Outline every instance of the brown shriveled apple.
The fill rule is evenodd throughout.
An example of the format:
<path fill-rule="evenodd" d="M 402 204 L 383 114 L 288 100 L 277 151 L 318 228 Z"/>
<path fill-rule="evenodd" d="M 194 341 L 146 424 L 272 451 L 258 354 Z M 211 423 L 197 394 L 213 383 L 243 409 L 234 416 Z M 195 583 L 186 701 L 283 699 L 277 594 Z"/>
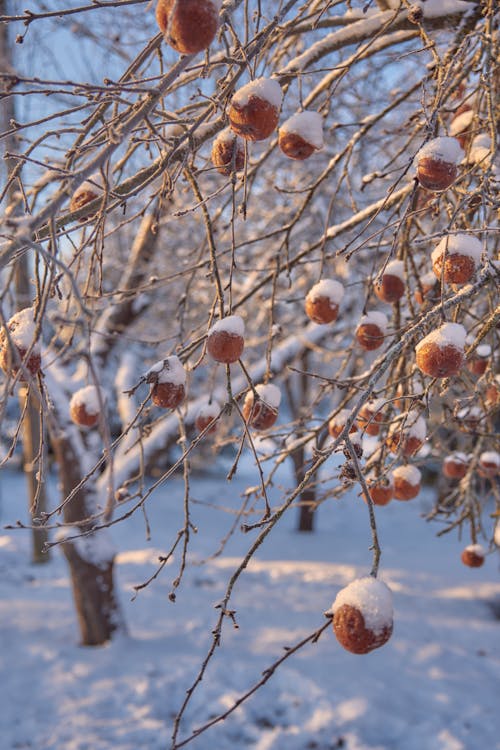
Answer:
<path fill-rule="evenodd" d="M 147 373 L 147 381 L 152 383 L 151 396 L 152 402 L 156 405 L 162 408 L 171 409 L 177 408 L 183 401 L 185 397 L 185 393 L 186 371 L 177 356 L 173 355 L 155 364 Z"/>
<path fill-rule="evenodd" d="M 4 329 L 0 329 L 0 367 L 6 373 L 14 377 L 18 372 L 20 368 L 19 362 L 23 362 L 24 368 L 34 376 L 39 372 L 41 365 L 41 350 L 39 342 L 35 342 L 36 327 L 33 308 L 26 308 L 12 315 L 7 324 L 10 341 L 15 350 L 11 350 L 8 337 Z M 25 378 L 21 369 L 20 381 L 24 382 Z M 29 358 L 25 358 L 30 350 Z"/>
<path fill-rule="evenodd" d="M 207 351 L 211 358 L 217 362 L 228 364 L 236 362 L 240 358 L 244 348 L 244 333 L 245 329 L 243 319 L 237 315 L 231 315 L 223 318 L 213 325 L 208 333 L 207 346 Z"/>
<path fill-rule="evenodd" d="M 453 323 L 445 323 L 437 329 L 433 331 L 421 340 L 416 347 L 416 364 L 425 375 L 436 378 L 450 377 L 459 373 L 465 360 L 464 348 L 466 336 L 465 328 L 461 324 Z"/>
<path fill-rule="evenodd" d="M 215 37 L 219 23 L 220 0 L 158 0 L 156 8 L 156 18 L 158 25 L 164 36 L 165 41 L 174 49 L 181 54 L 195 54 L 209 47 Z"/>
<path fill-rule="evenodd" d="M 228 114 L 231 128 L 234 132 L 247 140 L 256 141 L 267 139 L 275 130 L 278 124 L 280 111 L 283 95 L 279 83 L 273 79 L 260 78 L 252 81 L 241 88 L 232 96 Z"/>
<path fill-rule="evenodd" d="M 298 160 L 304 160 L 310 157 L 314 152 L 323 148 L 323 139 L 322 118 L 319 113 L 304 111 L 294 115 L 281 125 L 279 129 L 278 144 L 282 152 L 291 159 Z"/>
<path fill-rule="evenodd" d="M 258 398 L 255 398 L 252 390 L 247 391 L 242 409 L 242 413 L 245 420 L 250 426 L 256 430 L 264 430 L 268 429 L 274 425 L 278 416 L 278 410 L 281 399 L 281 393 L 278 387 L 272 384 L 258 384 L 255 389 Z"/>
<path fill-rule="evenodd" d="M 332 607 L 334 632 L 337 639 L 344 649 L 355 654 L 365 654 L 385 644 L 389 639 L 393 630 L 393 612 L 391 591 L 385 583 L 371 576 L 367 576 L 354 581 L 338 593 Z"/>
<path fill-rule="evenodd" d="M 105 398 L 102 390 L 93 385 L 89 385 L 80 389 L 74 393 L 70 401 L 69 407 L 71 420 L 80 427 L 93 427 L 98 423 L 101 415 L 101 403 L 104 404 Z"/>
<path fill-rule="evenodd" d="M 463 151 L 455 138 L 445 136 L 433 139 L 424 145 L 417 154 L 415 158 L 417 180 L 423 188 L 436 192 L 443 191 L 450 187 L 456 179 L 458 174 L 458 165 L 463 157 Z"/>
<path fill-rule="evenodd" d="M 213 144 L 211 155 L 212 161 L 218 172 L 228 177 L 233 171 L 236 172 L 243 170 L 245 165 L 245 148 L 242 139 L 238 136 L 229 127 L 220 132 Z"/>
<path fill-rule="evenodd" d="M 327 324 L 336 320 L 338 315 L 339 307 L 344 295 L 344 287 L 340 282 L 330 279 L 323 279 L 312 287 L 308 293 L 305 300 L 305 311 L 308 317 L 314 322 L 318 324 Z"/>

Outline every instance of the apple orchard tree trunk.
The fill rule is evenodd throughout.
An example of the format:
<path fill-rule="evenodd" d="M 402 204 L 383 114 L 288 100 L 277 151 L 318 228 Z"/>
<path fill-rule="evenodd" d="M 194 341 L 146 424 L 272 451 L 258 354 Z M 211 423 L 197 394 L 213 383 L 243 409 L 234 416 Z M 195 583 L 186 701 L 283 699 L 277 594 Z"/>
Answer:
<path fill-rule="evenodd" d="M 301 416 L 307 412 L 309 392 L 309 380 L 306 374 L 308 363 L 308 349 L 304 349 L 299 359 L 298 372 L 290 373 L 284 383 L 292 419 L 295 422 L 300 421 Z M 297 528 L 298 532 L 313 532 L 314 526 L 316 491 L 314 487 L 306 486 L 299 495 L 299 514 Z M 300 485 L 303 481 L 310 463 L 306 457 L 306 450 L 302 441 L 298 446 L 291 450 L 290 455 L 293 463 L 293 467 L 296 484 Z"/>
<path fill-rule="evenodd" d="M 116 630 L 126 630 L 114 589 L 114 554 L 105 528 L 93 532 L 93 525 L 102 523 L 102 509 L 106 504 L 105 489 L 100 490 L 90 473 L 100 456 L 86 449 L 85 438 L 65 413 L 70 394 L 57 393 L 65 379 L 63 374 L 58 383 L 52 376 L 47 376 L 47 389 L 56 406 L 55 425 L 51 432 L 51 442 L 58 467 L 62 493 L 64 520 L 70 531 L 61 543 L 70 571 L 74 601 L 83 645 L 99 645 L 108 641 Z M 120 342 L 120 336 L 141 312 L 141 308 L 134 304 L 125 293 L 122 302 L 106 310 L 95 325 L 96 337 L 91 348 L 95 372 L 103 374 L 107 364 L 111 370 L 110 356 L 114 345 Z M 141 285 L 157 244 L 156 208 L 143 218 L 131 249 L 129 262 L 122 275 L 119 287 L 125 291 Z"/>
<path fill-rule="evenodd" d="M 31 388 L 21 387 L 18 393 L 20 411 L 23 415 L 22 435 L 23 466 L 27 484 L 29 509 L 32 525 L 31 559 L 35 563 L 49 562 L 50 554 L 46 546 L 48 539 L 47 529 L 40 525 L 38 519 L 47 507 L 45 487 L 38 479 L 40 468 L 44 460 L 44 443 L 43 428 L 40 418 L 40 405 Z M 14 284 L 16 309 L 20 310 L 31 306 L 33 291 L 30 281 L 30 271 L 27 255 L 21 255 L 15 263 Z M 8 133 L 3 139 L 3 151 L 7 154 L 16 152 L 18 142 L 15 134 L 9 131 L 11 121 L 16 121 L 15 97 L 6 96 L 0 99 L 0 132 Z M 13 70 L 13 45 L 9 33 L 8 24 L 0 24 L 0 72 Z M 11 210 L 11 216 L 23 213 L 16 181 L 12 181 L 7 192 L 7 203 Z M 15 160 L 6 157 L 4 170 L 6 179 L 16 165 Z M 7 14 L 9 3 L 4 0 L 0 0 L 0 16 Z M 0 81 L 0 90 L 4 88 Z"/>
<path fill-rule="evenodd" d="M 75 538 L 67 538 L 60 543 L 69 566 L 74 600 L 81 636 L 82 645 L 101 645 L 110 639 L 115 631 L 124 627 L 114 589 L 113 567 L 114 563 L 114 554 L 111 546 L 106 540 L 105 530 L 92 531 L 92 523 L 88 520 L 97 506 L 91 481 L 85 483 L 84 487 L 76 491 L 71 500 L 64 505 L 64 520 L 70 527 Z M 82 467 L 78 456 L 70 439 L 63 433 L 52 437 L 52 444 L 59 469 L 59 477 L 64 498 L 68 497 L 81 482 L 83 475 Z"/>

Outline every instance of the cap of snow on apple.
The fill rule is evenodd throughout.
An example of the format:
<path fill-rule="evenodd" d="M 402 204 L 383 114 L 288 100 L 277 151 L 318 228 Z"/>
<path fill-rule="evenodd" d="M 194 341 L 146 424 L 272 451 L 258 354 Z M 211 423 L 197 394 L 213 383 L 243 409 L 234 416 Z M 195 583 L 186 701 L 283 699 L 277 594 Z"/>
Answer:
<path fill-rule="evenodd" d="M 476 237 L 463 233 L 452 235 L 447 235 L 441 240 L 432 253 L 431 258 L 435 275 L 439 280 L 442 276 L 446 283 L 463 284 L 469 281 L 480 264 L 483 249 L 482 244 Z"/>
<path fill-rule="evenodd" d="M 416 409 L 412 409 L 394 421 L 389 430 L 386 443 L 390 451 L 394 453 L 401 451 L 402 455 L 406 457 L 412 456 L 420 450 L 424 444 L 426 437 L 426 422 Z"/>
<path fill-rule="evenodd" d="M 394 497 L 399 500 L 406 501 L 414 498 L 419 494 L 421 485 L 421 473 L 417 467 L 412 465 L 403 465 L 395 468 L 392 473 L 394 485 Z"/>
<path fill-rule="evenodd" d="M 446 136 L 442 136 L 429 141 L 420 149 L 415 158 L 416 174 L 419 183 L 426 189 L 436 192 L 444 191 L 451 186 L 458 176 L 458 165 L 465 154 L 456 138 Z"/>
<path fill-rule="evenodd" d="M 323 119 L 319 113 L 310 111 L 306 111 L 297 113 L 284 122 L 279 129 L 278 145 L 283 153 L 290 158 L 296 160 L 304 160 L 310 157 L 314 152 L 323 148 Z"/>
<path fill-rule="evenodd" d="M 252 390 L 248 391 L 245 397 L 242 412 L 246 422 L 256 430 L 266 430 L 273 426 L 277 419 L 278 415 L 278 410 L 281 400 L 281 393 L 279 388 L 272 384 L 260 384 L 255 387 L 257 398 L 255 398 Z"/>
<path fill-rule="evenodd" d="M 372 351 L 378 349 L 383 345 L 388 323 L 388 319 L 384 313 L 376 311 L 370 311 L 361 317 L 355 332 L 355 336 L 360 346 L 367 351 Z"/>
<path fill-rule="evenodd" d="M 12 316 L 7 323 L 8 335 L 4 328 L 0 332 L 0 366 L 4 372 L 14 376 L 18 373 L 20 367 L 19 363 L 22 362 L 25 369 L 35 376 L 41 368 L 41 351 L 39 341 L 35 341 L 36 326 L 33 308 L 29 307 L 19 311 Z M 25 381 L 24 376 L 21 369 L 20 381 Z M 31 352 L 26 360 L 27 352 Z M 15 348 L 14 352 L 10 345 Z"/>
<path fill-rule="evenodd" d="M 266 139 L 275 131 L 278 124 L 280 111 L 283 95 L 280 84 L 275 79 L 259 78 L 250 82 L 238 90 L 232 97 L 228 114 L 231 128 L 237 134 L 250 141 L 257 141 Z"/>
<path fill-rule="evenodd" d="M 240 358 L 244 348 L 244 338 L 245 328 L 243 319 L 237 315 L 229 315 L 216 322 L 210 329 L 208 333 L 207 344 L 207 350 L 210 357 L 217 362 L 228 364 L 234 363 Z"/>
<path fill-rule="evenodd" d="M 404 295 L 405 287 L 405 278 L 404 265 L 403 261 L 397 260 L 393 260 L 387 264 L 381 275 L 375 280 L 374 289 L 377 296 L 381 301 L 392 304 L 398 301 Z"/>
<path fill-rule="evenodd" d="M 481 567 L 484 563 L 486 552 L 482 545 L 478 544 L 471 544 L 464 548 L 461 554 L 461 560 L 463 564 L 469 567 L 476 568 Z"/>
<path fill-rule="evenodd" d="M 211 154 L 212 162 L 219 173 L 228 176 L 234 171 L 240 171 L 244 169 L 245 163 L 245 147 L 243 141 L 231 128 L 227 127 L 219 133 L 213 144 Z"/>
<path fill-rule="evenodd" d="M 338 315 L 339 307 L 344 295 L 344 288 L 342 284 L 336 280 L 330 279 L 322 279 L 311 288 L 305 298 L 305 311 L 308 317 L 314 322 L 321 325 L 330 323 L 335 321 Z"/>
<path fill-rule="evenodd" d="M 102 406 L 105 402 L 105 396 L 103 390 L 93 385 L 89 385 L 76 391 L 71 398 L 69 407 L 71 420 L 80 427 L 94 427 L 99 421 Z"/>
<path fill-rule="evenodd" d="M 216 400 L 208 401 L 201 404 L 196 413 L 195 422 L 195 427 L 200 433 L 206 430 L 206 434 L 211 434 L 217 431 L 217 423 L 216 421 L 221 411 L 220 405 Z"/>
<path fill-rule="evenodd" d="M 98 198 L 103 196 L 105 185 L 102 175 L 99 172 L 92 175 L 79 186 L 74 192 L 70 201 L 70 211 L 72 212 L 79 209 Z M 81 222 L 91 219 L 96 215 L 96 212 L 91 212 L 79 218 Z"/>
<path fill-rule="evenodd" d="M 151 367 L 147 374 L 147 381 L 152 383 L 151 394 L 152 402 L 157 406 L 167 409 L 172 409 L 176 408 L 183 402 L 185 395 L 186 372 L 181 362 L 177 356 L 173 355 L 161 360 Z"/>
<path fill-rule="evenodd" d="M 416 346 L 416 364 L 425 375 L 436 378 L 450 377 L 457 374 L 463 366 L 465 359 L 464 349 L 466 336 L 466 330 L 460 323 L 445 323 L 423 338 Z"/>
<path fill-rule="evenodd" d="M 340 644 L 348 651 L 355 654 L 366 654 L 373 650 L 382 646 L 389 640 L 393 630 L 393 615 L 392 594 L 388 586 L 383 582 L 371 576 L 367 576 L 353 581 L 338 593 L 332 606 L 333 618 L 333 627 L 335 635 Z"/>

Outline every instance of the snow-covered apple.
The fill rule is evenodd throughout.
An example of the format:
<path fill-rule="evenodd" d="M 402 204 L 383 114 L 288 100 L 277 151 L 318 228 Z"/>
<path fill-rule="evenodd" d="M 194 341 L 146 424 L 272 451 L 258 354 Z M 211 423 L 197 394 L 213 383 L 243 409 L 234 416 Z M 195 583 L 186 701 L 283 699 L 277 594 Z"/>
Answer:
<path fill-rule="evenodd" d="M 257 141 L 266 139 L 275 131 L 278 124 L 283 95 L 281 87 L 276 79 L 259 78 L 250 82 L 238 90 L 232 97 L 228 114 L 231 128 L 237 134 L 250 141 Z"/>
<path fill-rule="evenodd" d="M 244 348 L 244 335 L 245 329 L 243 319 L 237 315 L 231 315 L 223 318 L 213 325 L 208 333 L 207 344 L 207 351 L 211 358 L 215 361 L 228 364 L 236 362 L 240 358 Z"/>
<path fill-rule="evenodd" d="M 353 581 L 347 586 L 339 591 L 332 606 L 334 632 L 337 639 L 344 649 L 355 654 L 365 654 L 384 645 L 392 635 L 393 627 L 393 615 L 392 594 L 388 586 L 382 581 L 371 576 L 367 576 Z"/>
<path fill-rule="evenodd" d="M 165 41 L 174 49 L 181 54 L 194 54 L 208 48 L 212 42 L 217 32 L 219 22 L 220 0 L 158 0 L 156 8 L 156 17 L 158 25 L 164 36 Z"/>

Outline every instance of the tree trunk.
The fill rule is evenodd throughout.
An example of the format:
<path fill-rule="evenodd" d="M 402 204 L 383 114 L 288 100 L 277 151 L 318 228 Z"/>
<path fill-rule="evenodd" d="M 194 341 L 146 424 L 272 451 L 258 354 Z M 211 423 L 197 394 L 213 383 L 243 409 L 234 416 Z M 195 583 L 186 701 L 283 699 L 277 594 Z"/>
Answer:
<path fill-rule="evenodd" d="M 314 526 L 315 508 L 314 504 L 316 497 L 316 492 L 314 488 L 306 487 L 300 495 L 299 500 L 300 504 L 299 509 L 299 518 L 297 530 L 301 532 L 310 532 L 314 531 Z M 306 470 L 305 461 L 305 454 L 304 447 L 300 446 L 291 453 L 294 466 L 295 481 L 298 485 L 303 481 Z"/>
<path fill-rule="evenodd" d="M 305 532 L 310 532 L 314 531 L 314 526 L 315 510 L 314 506 L 315 496 L 316 494 L 314 489 L 305 489 L 300 496 L 300 511 L 299 516 L 298 531 Z"/>
<path fill-rule="evenodd" d="M 78 552 L 74 542 L 63 542 L 61 545 L 70 569 L 73 594 L 81 635 L 81 643 L 88 646 L 101 645 L 110 640 L 113 634 L 122 624 L 114 592 L 113 559 L 104 565 L 99 566 L 83 558 Z"/>
<path fill-rule="evenodd" d="M 43 457 L 40 452 L 43 447 L 40 430 L 39 405 L 37 400 L 27 388 L 19 388 L 19 403 L 21 411 L 24 415 L 22 430 L 23 463 L 27 482 L 29 508 L 32 525 L 37 526 L 36 517 L 47 508 L 44 486 L 39 486 L 37 478 L 38 467 L 42 465 Z M 16 262 L 14 283 L 16 307 L 19 311 L 32 304 L 31 288 L 27 255 L 22 255 Z M 37 563 L 49 562 L 50 555 L 45 546 L 48 539 L 48 531 L 40 526 L 32 531 L 32 562 Z M 7 24 L 0 24 L 0 69 L 8 71 L 13 68 L 12 42 L 9 38 Z M 9 131 L 11 121 L 16 119 L 14 97 L 8 95 L 0 103 L 0 131 Z M 15 207 L 12 214 L 20 213 L 19 199 L 15 197 L 16 186 L 13 182 L 8 189 L 8 204 Z M 5 137 L 3 144 L 5 152 L 17 152 L 17 139 L 13 133 Z M 6 181 L 16 162 L 8 158 L 5 162 Z M 4 0 L 0 0 L 0 15 L 7 15 L 8 3 Z"/>
<path fill-rule="evenodd" d="M 50 561 L 50 554 L 46 547 L 48 539 L 48 530 L 36 520 L 47 508 L 46 495 L 44 485 L 40 483 L 38 476 L 39 468 L 45 464 L 45 453 L 40 428 L 40 410 L 38 401 L 34 394 L 26 387 L 19 387 L 19 401 L 21 412 L 25 409 L 24 414 L 22 432 L 23 436 L 22 443 L 23 453 L 24 471 L 28 487 L 29 510 L 33 527 L 32 532 L 32 543 L 31 554 L 33 563 L 44 563 Z"/>
<path fill-rule="evenodd" d="M 125 630 L 124 625 L 114 590 L 114 578 L 113 574 L 114 554 L 112 548 L 104 543 L 104 529 L 97 532 L 92 531 L 92 522 L 88 520 L 95 510 L 93 492 L 89 479 L 84 488 L 79 489 L 68 503 L 64 504 L 64 522 L 71 525 L 71 536 L 80 535 L 75 539 L 66 539 L 61 545 L 70 569 L 74 602 L 80 628 L 82 645 L 101 645 L 110 639 L 116 630 Z M 80 462 L 70 440 L 64 435 L 52 436 L 52 443 L 59 469 L 59 476 L 63 491 L 63 497 L 67 498 L 72 491 L 80 482 L 83 476 Z"/>
<path fill-rule="evenodd" d="M 309 388 L 309 382 L 306 373 L 308 365 L 309 349 L 304 349 L 300 357 L 300 363 L 302 372 L 290 374 L 285 381 L 285 387 L 291 413 L 295 420 L 300 418 L 303 410 L 307 408 L 307 404 Z M 306 487 L 299 496 L 299 516 L 297 530 L 301 532 L 312 532 L 314 528 L 314 522 L 316 491 L 313 487 Z M 302 483 L 307 469 L 304 446 L 300 446 L 291 452 L 291 456 L 293 463 L 295 480 L 298 485 Z"/>

